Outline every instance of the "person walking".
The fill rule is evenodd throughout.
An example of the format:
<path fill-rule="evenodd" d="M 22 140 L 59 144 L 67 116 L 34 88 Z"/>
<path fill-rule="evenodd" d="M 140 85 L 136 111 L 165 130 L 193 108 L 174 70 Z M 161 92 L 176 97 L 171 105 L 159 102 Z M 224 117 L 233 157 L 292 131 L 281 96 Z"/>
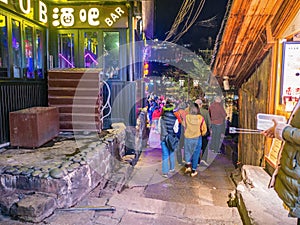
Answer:
<path fill-rule="evenodd" d="M 166 100 L 166 104 L 163 108 L 161 117 L 159 119 L 158 125 L 160 136 L 162 152 L 162 176 L 166 178 L 168 177 L 168 173 L 174 173 L 175 171 L 175 152 L 167 146 L 166 141 L 166 137 L 168 134 L 175 135 L 178 133 L 178 122 L 176 117 L 174 114 L 173 109 L 174 111 L 174 105 L 170 102 L 172 101 Z"/>
<path fill-rule="evenodd" d="M 178 147 L 176 150 L 176 154 L 177 162 L 179 165 L 183 165 L 183 160 L 184 162 L 182 151 L 183 146 L 184 148 L 184 129 L 182 125 L 183 120 L 184 120 L 187 113 L 185 110 L 187 107 L 186 103 L 182 102 L 180 104 L 179 102 L 178 108 L 174 113 L 177 119 L 178 119 L 179 125 L 179 133 L 178 131 L 179 141 Z"/>
<path fill-rule="evenodd" d="M 288 124 L 278 123 L 273 119 L 274 126 L 262 132 L 263 135 L 270 138 L 277 138 L 283 142 L 279 151 L 277 160 L 277 164 L 269 185 L 269 188 L 274 188 L 278 195 L 282 200 L 287 209 L 289 209 L 289 216 L 298 218 L 297 224 L 300 225 L 300 185 L 299 181 L 300 173 L 299 167 L 300 169 L 300 101 L 299 99 L 290 117 Z"/>
<path fill-rule="evenodd" d="M 199 113 L 199 109 L 197 104 L 196 103 L 192 103 L 189 107 L 189 112 L 186 116 L 185 120 L 183 122 L 184 130 L 185 128 L 184 134 L 185 138 L 184 145 L 185 161 L 186 159 L 185 169 L 185 173 L 191 173 L 192 178 L 198 174 L 197 169 L 198 165 L 198 161 L 200 154 L 202 142 L 202 135 L 206 133 L 207 129 L 204 118 Z"/>
<path fill-rule="evenodd" d="M 209 113 L 209 111 L 203 107 L 203 101 L 200 99 L 198 99 L 194 102 L 198 105 L 200 114 L 201 115 L 203 116 L 207 127 L 207 132 L 202 137 L 202 145 L 201 149 L 202 149 L 200 158 L 199 159 L 199 163 L 204 164 L 202 165 L 208 166 L 208 153 L 207 148 L 208 142 L 208 138 L 210 135 L 210 130 L 209 130 L 211 126 L 211 121 Z"/>
<path fill-rule="evenodd" d="M 220 148 L 222 141 L 222 134 L 224 134 L 225 130 L 225 119 L 227 115 L 225 110 L 222 104 L 222 100 L 220 96 L 216 96 L 213 103 L 209 106 L 209 112 L 211 120 L 211 124 L 212 136 L 211 141 L 210 148 L 213 152 L 217 154 L 220 153 Z"/>
<path fill-rule="evenodd" d="M 161 115 L 162 109 L 158 106 L 157 105 L 152 114 L 152 127 L 154 132 L 157 133 L 158 133 L 158 121 Z"/>

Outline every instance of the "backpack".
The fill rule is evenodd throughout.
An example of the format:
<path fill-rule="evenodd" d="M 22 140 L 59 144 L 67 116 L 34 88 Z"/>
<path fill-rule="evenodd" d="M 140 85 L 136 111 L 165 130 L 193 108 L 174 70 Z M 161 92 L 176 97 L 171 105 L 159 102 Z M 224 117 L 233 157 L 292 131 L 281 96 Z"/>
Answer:
<path fill-rule="evenodd" d="M 176 134 L 167 134 L 165 137 L 165 141 L 166 145 L 169 150 L 174 151 L 177 149 L 179 142 L 179 140 Z"/>

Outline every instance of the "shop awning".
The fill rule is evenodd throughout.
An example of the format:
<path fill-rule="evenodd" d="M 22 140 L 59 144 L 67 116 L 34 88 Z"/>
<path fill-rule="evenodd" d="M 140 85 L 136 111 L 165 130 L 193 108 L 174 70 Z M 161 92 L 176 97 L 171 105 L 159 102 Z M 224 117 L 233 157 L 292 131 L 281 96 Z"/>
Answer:
<path fill-rule="evenodd" d="M 262 0 L 251 0 L 247 1 L 229 0 L 222 26 L 217 38 L 211 65 L 213 74 L 218 78 L 220 85 L 225 75 L 229 78 L 230 84 L 240 88 L 242 83 L 248 79 L 262 61 L 265 55 L 275 43 L 278 38 L 282 38 L 281 35 L 298 12 L 300 8 L 300 1 L 296 0 L 285 1 L 285 0 L 270 1 Z"/>

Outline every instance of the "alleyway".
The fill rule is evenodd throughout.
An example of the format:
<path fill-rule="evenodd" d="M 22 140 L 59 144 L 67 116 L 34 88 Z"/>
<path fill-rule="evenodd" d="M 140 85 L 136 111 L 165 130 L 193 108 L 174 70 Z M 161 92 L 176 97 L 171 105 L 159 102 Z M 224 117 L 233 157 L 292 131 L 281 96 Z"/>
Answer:
<path fill-rule="evenodd" d="M 274 225 L 289 224 L 294 225 L 298 221 L 287 217 L 287 211 L 283 208 L 282 203 L 273 189 L 268 189 L 267 185 L 270 177 L 262 168 L 248 165 L 242 166 L 246 175 L 244 182 L 240 182 L 240 173 L 234 167 L 228 153 L 216 155 L 209 151 L 209 167 L 201 165 L 198 169 L 198 175 L 194 177 L 184 174 L 184 169 L 176 164 L 176 171 L 167 178 L 163 177 L 161 171 L 161 153 L 159 135 L 150 133 L 150 138 L 147 148 L 143 151 L 134 168 L 124 161 L 123 171 L 117 171 L 108 182 L 102 182 L 88 194 L 83 196 L 77 204 L 70 207 L 54 209 L 54 213 L 36 225 L 48 224 L 57 225 L 163 225 L 200 225 L 204 224 L 219 225 L 229 225 L 243 224 L 241 214 L 244 220 L 244 224 L 259 224 Z M 71 139 L 66 138 L 64 141 L 58 142 L 53 146 L 42 148 L 38 151 L 21 149 L 11 149 L 1 153 L 0 164 L 9 165 L 15 162 L 22 164 L 30 162 L 35 165 L 41 158 L 48 159 L 50 164 L 56 162 L 56 158 L 49 155 L 50 154 L 59 156 L 74 151 L 74 145 L 84 143 L 87 138 L 79 139 L 77 143 Z M 21 204 L 26 212 L 37 210 L 43 212 L 48 206 L 33 198 Z M 238 181 L 239 194 L 238 203 L 240 213 L 236 207 L 229 207 L 227 203 L 229 199 L 228 195 L 236 189 L 235 185 Z M 0 215 L 0 224 L 15 225 L 34 224 L 24 222 Z M 78 187 L 85 187 L 84 177 L 73 177 L 68 181 L 80 183 L 75 186 L 70 185 L 70 192 L 76 192 Z M 16 195 L 3 197 L 1 203 L 4 209 L 13 198 L 25 198 L 22 194 Z M 27 197 L 32 195 L 36 192 L 30 192 Z M 251 187 L 246 185 L 251 183 Z"/>
<path fill-rule="evenodd" d="M 176 164 L 176 172 L 168 179 L 161 177 L 161 154 L 160 143 L 158 134 L 150 134 L 149 146 L 142 155 L 137 166 L 135 175 L 131 181 L 130 186 L 147 185 L 144 192 L 145 197 L 160 199 L 166 201 L 194 204 L 227 207 L 228 194 L 234 189 L 234 185 L 229 178 L 231 173 L 234 169 L 234 167 L 229 159 L 225 156 L 221 154 L 220 155 L 216 155 L 210 152 L 209 157 L 209 166 L 207 167 L 200 165 L 197 176 L 193 178 L 186 174 L 184 174 L 184 168 L 180 167 Z M 148 177 L 149 180 L 144 180 L 142 179 Z M 153 176 L 149 177 L 150 173 Z"/>
<path fill-rule="evenodd" d="M 51 224 L 104 224 L 145 225 L 165 225 L 170 224 L 174 225 L 187 224 L 193 225 L 206 224 L 242 224 L 237 208 L 231 208 L 227 206 L 228 194 L 234 190 L 234 185 L 229 177 L 234 168 L 230 160 L 224 155 L 218 155 L 214 160 L 214 155 L 210 154 L 210 164 L 208 168 L 201 166 L 199 168 L 199 174 L 193 178 L 184 174 L 182 168 L 177 166 L 174 175 L 167 179 L 161 176 L 161 153 L 158 134 L 150 134 L 149 147 L 144 151 L 135 167 L 132 178 L 128 184 L 128 187 L 119 194 L 110 192 L 108 189 L 99 194 L 99 190 L 95 190 L 85 199 L 76 206 L 78 207 L 107 205 L 114 206 L 116 209 L 114 213 L 109 212 L 79 211 L 61 211 L 57 210 L 54 215 L 47 219 L 45 222 Z"/>

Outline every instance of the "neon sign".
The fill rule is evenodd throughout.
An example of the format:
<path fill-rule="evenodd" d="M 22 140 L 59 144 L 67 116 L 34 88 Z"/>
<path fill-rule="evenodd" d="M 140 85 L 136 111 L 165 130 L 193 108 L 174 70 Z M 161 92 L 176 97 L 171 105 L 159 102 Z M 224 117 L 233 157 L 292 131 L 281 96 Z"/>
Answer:
<path fill-rule="evenodd" d="M 103 28 L 107 27 L 126 28 L 128 27 L 128 8 L 124 5 L 117 6 L 109 5 L 104 6 L 102 5 L 96 5 L 84 7 L 80 6 L 52 5 L 48 6 L 41 0 L 37 1 L 33 0 L 18 0 L 12 1 L 4 0 L 0 0 L 0 4 L 5 4 L 6 7 L 16 10 L 25 15 L 27 18 L 34 19 L 42 23 L 46 24 L 49 22 L 49 18 L 51 19 L 50 23 L 53 27 L 60 28 L 73 28 L 92 27 Z"/>
<path fill-rule="evenodd" d="M 60 53 L 59 52 L 59 57 L 65 61 L 71 68 L 75 68 L 75 66 L 66 58 Z"/>
<path fill-rule="evenodd" d="M 83 8 L 80 6 L 74 6 L 70 7 L 62 6 L 56 6 L 52 8 L 52 21 L 51 25 L 58 28 L 71 27 L 84 27 L 88 26 L 95 27 L 113 27 L 111 26 L 127 27 L 127 14 L 128 16 L 127 9 L 123 6 L 92 6 L 89 8 Z"/>
<path fill-rule="evenodd" d="M 95 60 L 93 56 L 89 53 L 88 53 L 86 54 L 85 54 L 84 58 L 88 58 L 92 60 L 97 66 L 98 64 L 97 60 Z"/>
<path fill-rule="evenodd" d="M 19 11 L 18 10 L 23 14 L 32 19 L 35 19 L 29 16 L 32 14 L 34 14 L 34 9 L 35 9 L 34 5 L 36 1 L 34 0 L 20 0 L 12 1 L 4 0 L 0 0 L 0 3 L 4 3 L 8 8 L 13 8 L 11 9 Z M 47 8 L 46 4 L 42 1 L 38 1 L 38 7 L 37 7 L 39 12 L 37 13 L 38 21 L 43 23 L 47 23 L 48 21 L 47 12 Z"/>
<path fill-rule="evenodd" d="M 105 20 L 105 22 L 109 27 L 113 25 L 120 17 L 121 16 L 125 13 L 124 12 L 120 7 L 118 7 L 115 9 L 115 13 L 110 13 L 110 17 L 107 17 Z"/>

